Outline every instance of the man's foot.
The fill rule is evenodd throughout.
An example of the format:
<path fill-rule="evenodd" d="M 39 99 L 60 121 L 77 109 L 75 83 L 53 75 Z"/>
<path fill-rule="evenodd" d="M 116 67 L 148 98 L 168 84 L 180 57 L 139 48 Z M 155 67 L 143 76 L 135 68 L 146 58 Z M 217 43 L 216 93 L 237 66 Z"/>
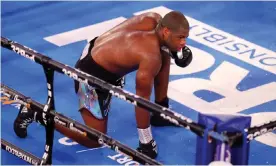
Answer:
<path fill-rule="evenodd" d="M 150 142 L 146 144 L 141 144 L 143 143 L 139 142 L 139 147 L 137 148 L 137 152 L 138 151 L 144 154 L 153 159 L 155 159 L 156 158 L 158 153 L 157 152 L 157 146 L 155 141 L 154 140 L 150 141 Z"/>
<path fill-rule="evenodd" d="M 25 138 L 27 135 L 27 129 L 28 125 L 32 123 L 33 122 L 34 112 L 31 110 L 30 109 L 28 110 L 25 106 L 21 105 L 20 108 L 20 110 L 17 116 L 17 117 L 14 122 L 14 131 L 18 137 L 23 138 Z"/>
<path fill-rule="evenodd" d="M 159 115 L 161 114 L 152 114 L 151 116 L 150 123 L 151 125 L 157 127 L 171 126 L 180 127 L 175 124 L 169 121 L 164 119 L 164 118 Z"/>

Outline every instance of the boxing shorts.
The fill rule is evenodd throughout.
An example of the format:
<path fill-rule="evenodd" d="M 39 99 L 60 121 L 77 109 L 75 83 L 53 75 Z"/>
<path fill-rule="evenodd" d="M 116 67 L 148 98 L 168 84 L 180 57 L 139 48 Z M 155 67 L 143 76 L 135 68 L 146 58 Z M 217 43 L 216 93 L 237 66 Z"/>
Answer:
<path fill-rule="evenodd" d="M 80 108 L 85 108 L 90 111 L 95 118 L 99 119 L 103 119 L 108 116 L 108 113 L 110 109 L 110 105 L 112 96 L 109 92 L 109 91 L 102 88 L 98 86 L 92 84 L 86 85 L 88 84 L 77 82 L 79 81 L 74 80 L 75 87 L 75 91 L 78 95 L 79 98 Z M 87 43 L 82 53 L 80 58 L 75 65 L 75 69 L 76 68 L 91 75 L 96 77 L 113 85 L 123 88 L 123 87 L 125 83 L 125 78 L 117 75 L 106 70 L 94 61 L 91 54 L 91 51 L 97 38 L 97 37 Z"/>

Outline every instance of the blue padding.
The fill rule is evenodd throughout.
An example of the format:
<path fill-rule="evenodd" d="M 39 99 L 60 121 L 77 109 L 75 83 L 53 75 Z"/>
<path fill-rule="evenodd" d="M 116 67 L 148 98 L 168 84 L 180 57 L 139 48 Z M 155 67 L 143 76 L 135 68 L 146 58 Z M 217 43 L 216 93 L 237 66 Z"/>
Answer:
<path fill-rule="evenodd" d="M 206 131 L 205 129 L 205 134 L 203 138 L 199 137 L 197 137 L 196 161 L 196 165 L 206 165 L 208 164 L 215 159 L 215 154 L 217 145 L 221 143 L 217 141 L 213 141 L 210 143 L 208 143 L 208 137 L 207 133 L 208 131 L 213 129 L 216 123 L 217 127 L 216 125 L 217 132 L 221 132 L 225 131 L 230 132 L 243 132 L 244 129 L 250 127 L 251 120 L 250 116 L 222 114 L 199 114 L 198 123 L 207 127 Z M 244 144 L 237 147 L 232 147 L 231 150 L 231 163 L 237 165 L 247 165 L 248 163 L 249 145 L 250 144 L 243 140 Z M 246 136 L 244 133 L 244 140 L 246 140 Z"/>

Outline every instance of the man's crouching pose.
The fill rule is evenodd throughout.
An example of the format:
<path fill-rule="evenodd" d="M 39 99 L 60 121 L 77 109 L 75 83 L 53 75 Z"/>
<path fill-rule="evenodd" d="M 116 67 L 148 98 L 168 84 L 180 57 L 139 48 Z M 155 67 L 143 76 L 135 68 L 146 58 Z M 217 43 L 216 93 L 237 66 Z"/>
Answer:
<path fill-rule="evenodd" d="M 102 35 L 93 39 L 87 44 L 82 53 L 75 66 L 78 69 L 103 80 L 111 84 L 122 87 L 124 83 L 124 76 L 129 73 L 137 70 L 136 77 L 136 95 L 137 95 L 149 100 L 153 86 L 154 88 L 155 98 L 155 102 L 167 108 L 169 103 L 167 95 L 170 67 L 170 58 L 172 57 L 176 60 L 176 64 L 182 67 L 189 65 L 192 59 L 192 53 L 186 45 L 186 39 L 189 34 L 189 23 L 183 14 L 173 10 L 162 18 L 158 13 L 147 13 L 133 17 L 120 24 Z M 111 94 L 107 91 L 95 85 L 87 85 L 75 81 L 75 90 L 79 97 L 79 111 L 83 118 L 86 125 L 105 133 L 107 132 L 108 113 L 110 109 Z M 137 150 L 153 158 L 157 158 L 157 145 L 152 135 L 151 126 L 168 126 L 173 124 L 161 118 L 159 114 L 151 114 L 146 110 L 139 107 L 135 107 L 136 120 L 139 139 L 139 146 Z M 100 145 L 96 142 L 91 140 L 60 125 L 56 124 L 56 129 L 68 137 L 87 147 L 96 147 Z M 15 130 L 18 136 L 22 137 L 26 137 L 26 126 L 19 125 L 27 118 L 20 113 L 15 122 Z M 177 56 L 177 52 L 182 52 L 182 59 Z"/>

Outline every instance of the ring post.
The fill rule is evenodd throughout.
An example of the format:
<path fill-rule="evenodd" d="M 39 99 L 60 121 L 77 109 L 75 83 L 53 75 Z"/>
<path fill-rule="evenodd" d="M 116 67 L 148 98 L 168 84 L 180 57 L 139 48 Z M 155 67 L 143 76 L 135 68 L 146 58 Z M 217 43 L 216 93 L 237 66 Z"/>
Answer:
<path fill-rule="evenodd" d="M 247 135 L 244 131 L 245 128 L 249 128 L 251 121 L 251 117 L 249 116 L 237 114 L 203 114 L 199 113 L 198 119 L 198 123 L 202 125 L 206 126 L 205 133 L 203 137 L 197 136 L 196 155 L 196 165 L 207 165 L 214 161 L 224 161 L 229 162 L 235 165 L 248 165 L 249 148 L 249 144 L 246 140 Z M 222 142 L 209 137 L 206 133 L 213 130 L 219 133 L 238 133 L 243 132 L 243 140 L 241 145 L 237 143 L 232 145 L 226 142 Z"/>
<path fill-rule="evenodd" d="M 43 66 L 44 72 L 46 77 L 47 85 L 48 95 L 45 107 L 44 107 L 42 115 L 43 115 L 43 120 L 45 124 L 46 138 L 45 147 L 42 159 L 41 165 L 51 165 L 52 163 L 52 156 L 53 146 L 54 134 L 55 126 L 54 121 L 54 117 L 50 114 L 50 110 L 55 110 L 54 97 L 54 89 L 53 91 L 54 85 L 53 86 L 54 76 L 54 70 L 48 67 L 47 64 L 49 58 L 44 58 L 43 61 L 45 63 Z"/>

